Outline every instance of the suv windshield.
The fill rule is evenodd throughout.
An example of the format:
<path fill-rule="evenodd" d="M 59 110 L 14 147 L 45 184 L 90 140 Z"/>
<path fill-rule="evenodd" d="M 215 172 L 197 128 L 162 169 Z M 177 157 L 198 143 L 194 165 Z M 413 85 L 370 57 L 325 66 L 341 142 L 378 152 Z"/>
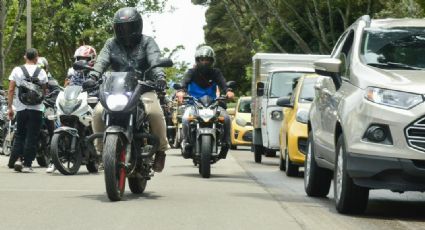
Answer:
<path fill-rule="evenodd" d="M 313 100 L 315 96 L 315 91 L 314 86 L 317 80 L 316 76 L 315 78 L 306 78 L 304 79 L 300 94 L 299 98 L 299 102 L 302 103 L 311 103 Z"/>
<path fill-rule="evenodd" d="M 364 63 L 376 67 L 388 69 L 407 69 L 413 70 L 425 68 L 425 28 L 415 27 L 403 27 L 401 28 L 369 28 L 365 30 L 362 41 L 361 57 Z"/>
<path fill-rule="evenodd" d="M 301 76 L 307 74 L 304 72 L 277 72 L 273 74 L 273 76 L 270 88 L 269 97 L 272 98 L 287 96 L 290 96 L 296 84 L 296 80 Z"/>
<path fill-rule="evenodd" d="M 247 100 L 241 100 L 239 105 L 238 112 L 243 113 L 251 113 L 251 100 L 249 99 L 245 99 Z"/>

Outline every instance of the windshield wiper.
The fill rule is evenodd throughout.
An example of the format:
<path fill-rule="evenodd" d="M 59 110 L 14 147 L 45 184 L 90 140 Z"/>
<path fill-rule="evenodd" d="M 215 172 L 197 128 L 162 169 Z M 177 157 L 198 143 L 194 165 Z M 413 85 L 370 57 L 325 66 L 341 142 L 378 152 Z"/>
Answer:
<path fill-rule="evenodd" d="M 384 63 L 368 63 L 368 65 L 376 67 L 384 67 L 396 69 L 416 70 L 423 70 L 423 68 L 416 67 L 401 63 L 393 62 L 388 62 Z"/>

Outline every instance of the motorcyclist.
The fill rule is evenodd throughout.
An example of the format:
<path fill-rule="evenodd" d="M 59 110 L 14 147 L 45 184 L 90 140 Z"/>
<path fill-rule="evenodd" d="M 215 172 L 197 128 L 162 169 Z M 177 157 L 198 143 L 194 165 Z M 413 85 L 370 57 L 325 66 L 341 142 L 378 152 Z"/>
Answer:
<path fill-rule="evenodd" d="M 187 71 L 182 82 L 182 89 L 176 93 L 177 100 L 181 103 L 185 94 L 186 93 L 196 98 L 200 98 L 203 96 L 207 95 L 215 99 L 217 96 L 217 87 L 221 88 L 221 92 L 225 92 L 228 99 L 234 99 L 234 93 L 227 87 L 225 79 L 221 72 L 218 68 L 214 68 L 215 56 L 214 50 L 209 46 L 204 45 L 198 48 L 195 53 L 195 59 L 196 65 Z M 228 150 L 230 146 L 230 118 L 223 106 L 219 108 L 221 115 L 225 118 L 224 127 L 224 131 L 221 150 L 219 156 L 224 159 L 226 158 Z M 191 146 L 188 139 L 189 133 L 189 126 L 188 117 L 195 111 L 190 107 L 188 107 L 185 112 L 182 119 L 183 127 L 183 133 L 182 150 L 184 157 L 189 157 Z"/>
<path fill-rule="evenodd" d="M 137 12 L 136 8 L 130 7 L 125 7 L 118 10 L 115 14 L 113 21 L 114 37 L 108 39 L 104 45 L 94 65 L 95 71 L 91 71 L 89 75 L 94 79 L 98 79 L 103 72 L 109 67 L 114 71 L 119 72 L 127 72 L 136 70 L 142 73 L 157 60 L 161 57 L 161 53 L 158 46 L 153 38 L 142 34 L 143 26 L 143 21 L 141 15 Z M 166 135 L 166 127 L 164 117 L 157 95 L 154 91 L 150 91 L 143 94 L 141 98 L 145 108 L 153 134 L 159 137 L 159 149 L 155 155 L 155 159 L 153 167 L 154 171 L 159 172 L 163 170 L 165 162 L 165 152 L 169 147 Z M 147 75 L 147 80 L 155 81 L 158 89 L 163 91 L 166 87 L 165 74 L 162 68 L 153 68 L 150 75 Z M 93 119 L 93 131 L 96 133 L 105 131 L 105 125 L 102 119 L 103 108 L 100 103 L 95 108 Z M 95 146 L 99 150 L 103 149 L 102 142 Z"/>
<path fill-rule="evenodd" d="M 87 45 L 83 45 L 76 49 L 74 56 L 75 61 L 78 61 L 83 60 L 87 61 L 89 66 L 93 66 L 97 55 L 96 50 L 91 46 Z M 75 85 L 82 86 L 84 82 L 88 79 L 88 71 L 86 70 L 75 70 L 73 67 L 69 68 L 67 73 L 67 77 L 65 80 L 64 86 L 71 85 Z"/>

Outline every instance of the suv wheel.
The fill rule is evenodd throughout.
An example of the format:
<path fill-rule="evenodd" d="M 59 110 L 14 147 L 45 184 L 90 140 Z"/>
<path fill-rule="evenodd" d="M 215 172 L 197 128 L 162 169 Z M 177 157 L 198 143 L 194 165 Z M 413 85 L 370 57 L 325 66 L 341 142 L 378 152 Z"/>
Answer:
<path fill-rule="evenodd" d="M 369 192 L 368 188 L 358 186 L 354 183 L 352 178 L 348 175 L 347 170 L 347 154 L 344 139 L 342 133 L 339 137 L 336 149 L 337 160 L 335 165 L 334 182 L 334 191 L 335 203 L 337 211 L 341 213 L 347 213 L 354 214 L 363 213 L 367 206 Z"/>
<path fill-rule="evenodd" d="M 332 172 L 327 169 L 319 167 L 315 161 L 314 154 L 314 144 L 313 133 L 309 131 L 308 140 L 308 151 L 307 149 L 306 159 L 304 163 L 305 170 L 304 175 L 304 185 L 305 191 L 308 196 L 317 197 L 325 197 L 329 192 L 332 176 Z"/>

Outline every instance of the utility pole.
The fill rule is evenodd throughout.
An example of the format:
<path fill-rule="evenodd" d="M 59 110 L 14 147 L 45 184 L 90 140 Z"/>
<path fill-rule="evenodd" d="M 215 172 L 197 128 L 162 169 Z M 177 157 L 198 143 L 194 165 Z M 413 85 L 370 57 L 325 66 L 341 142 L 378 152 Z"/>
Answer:
<path fill-rule="evenodd" d="M 27 30 L 26 41 L 26 45 L 27 49 L 32 47 L 32 27 L 31 10 L 31 0 L 27 0 Z"/>

